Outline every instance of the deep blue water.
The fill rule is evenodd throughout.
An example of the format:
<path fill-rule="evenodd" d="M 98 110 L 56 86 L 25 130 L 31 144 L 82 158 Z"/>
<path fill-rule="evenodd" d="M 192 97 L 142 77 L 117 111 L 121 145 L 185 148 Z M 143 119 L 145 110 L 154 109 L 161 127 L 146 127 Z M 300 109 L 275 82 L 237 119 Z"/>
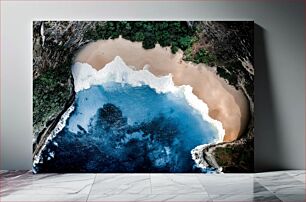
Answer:
<path fill-rule="evenodd" d="M 203 120 L 200 114 L 186 103 L 183 98 L 170 93 L 165 94 L 156 92 L 148 86 L 134 87 L 126 84 L 108 83 L 103 85 L 93 86 L 89 89 L 80 91 L 76 94 L 75 109 L 71 114 L 64 128 L 46 147 L 42 153 L 43 163 L 37 164 L 35 169 L 39 172 L 201 172 L 195 166 L 190 153 L 193 148 L 199 145 L 212 142 L 217 134 L 216 128 Z M 50 153 L 54 153 L 54 158 L 50 158 Z"/>

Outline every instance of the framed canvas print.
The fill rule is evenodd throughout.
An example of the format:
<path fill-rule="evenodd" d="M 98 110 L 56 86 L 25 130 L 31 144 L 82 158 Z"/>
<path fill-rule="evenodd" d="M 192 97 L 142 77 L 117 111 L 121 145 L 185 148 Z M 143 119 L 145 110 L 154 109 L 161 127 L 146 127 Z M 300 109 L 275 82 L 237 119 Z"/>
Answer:
<path fill-rule="evenodd" d="M 254 68 L 253 47 L 254 21 L 33 21 L 33 173 L 53 172 L 60 173 L 66 172 L 125 173 L 209 173 L 232 172 L 253 172 L 254 134 Z"/>

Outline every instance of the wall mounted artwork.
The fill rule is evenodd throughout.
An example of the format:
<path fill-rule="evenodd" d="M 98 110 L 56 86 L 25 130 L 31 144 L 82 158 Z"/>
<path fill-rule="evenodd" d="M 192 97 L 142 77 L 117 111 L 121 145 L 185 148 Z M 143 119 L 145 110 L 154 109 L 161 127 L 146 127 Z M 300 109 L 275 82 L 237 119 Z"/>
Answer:
<path fill-rule="evenodd" d="M 68 172 L 81 173 L 87 172 L 104 173 L 209 173 L 232 172 L 253 172 L 254 112 L 254 96 L 253 92 L 254 72 L 253 45 L 254 23 L 249 21 L 67 21 L 33 21 L 33 173 L 55 172 L 60 173 Z"/>

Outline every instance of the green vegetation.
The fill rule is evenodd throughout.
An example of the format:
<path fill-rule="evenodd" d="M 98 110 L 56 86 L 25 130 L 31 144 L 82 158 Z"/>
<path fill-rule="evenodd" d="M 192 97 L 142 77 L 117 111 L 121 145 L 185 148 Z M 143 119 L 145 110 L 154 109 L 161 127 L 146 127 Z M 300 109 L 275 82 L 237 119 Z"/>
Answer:
<path fill-rule="evenodd" d="M 226 69 L 218 66 L 217 69 L 217 74 L 221 77 L 225 79 L 229 82 L 230 85 L 236 86 L 238 83 L 238 78 L 236 74 L 234 74 Z"/>
<path fill-rule="evenodd" d="M 93 40 L 104 39 L 110 39 L 118 38 L 120 34 L 124 38 L 133 41 L 141 41 L 144 48 L 147 49 L 155 48 L 155 44 L 159 43 L 162 47 L 171 46 L 172 53 L 176 53 L 179 49 L 184 50 L 190 48 L 195 40 L 195 29 L 189 26 L 188 26 L 187 22 L 171 21 L 112 21 L 108 21 L 103 24 L 97 25 L 96 29 L 87 31 L 84 36 L 85 39 Z"/>
<path fill-rule="evenodd" d="M 214 152 L 214 155 L 217 162 L 221 167 L 223 167 L 225 172 L 252 172 L 254 164 L 253 162 L 254 158 L 253 142 L 250 140 L 244 144 L 228 145 L 224 147 L 217 147 Z"/>
<path fill-rule="evenodd" d="M 71 91 L 73 86 L 69 83 L 71 75 L 70 72 L 70 65 L 62 65 L 62 68 L 53 69 L 49 69 L 36 78 L 33 82 L 33 122 L 35 127 L 38 127 L 45 123 L 46 120 L 54 119 L 54 113 L 62 110 L 66 103 L 68 98 L 70 97 Z"/>
<path fill-rule="evenodd" d="M 217 66 L 217 74 L 228 81 L 230 85 L 237 87 L 238 86 L 239 78 L 243 78 L 245 79 L 245 83 L 244 84 L 248 92 L 252 97 L 253 95 L 253 80 L 248 73 L 243 67 L 241 61 L 237 60 L 229 60 L 228 62 L 224 62 L 222 66 Z"/>
<path fill-rule="evenodd" d="M 184 59 L 186 61 L 193 61 L 193 49 L 194 48 L 191 47 L 187 48 L 184 52 L 183 60 Z"/>
<path fill-rule="evenodd" d="M 217 60 L 216 56 L 209 52 L 203 48 L 199 49 L 197 52 L 193 53 L 193 44 L 199 40 L 198 35 L 195 28 L 188 26 L 187 22 L 171 21 L 108 21 L 104 23 L 97 25 L 95 29 L 88 30 L 84 35 L 84 38 L 89 40 L 108 39 L 114 39 L 119 37 L 119 35 L 128 40 L 133 41 L 137 41 L 142 42 L 143 47 L 146 49 L 153 49 L 158 42 L 162 47 L 171 46 L 172 53 L 176 53 L 180 49 L 184 51 L 184 59 L 188 61 L 192 61 L 196 63 L 203 63 L 207 64 L 211 66 L 215 65 Z"/>
<path fill-rule="evenodd" d="M 203 48 L 201 49 L 195 53 L 193 60 L 193 62 L 198 63 L 202 63 L 212 66 L 216 65 L 216 61 L 217 59 L 215 55 L 214 57 L 214 55 Z"/>

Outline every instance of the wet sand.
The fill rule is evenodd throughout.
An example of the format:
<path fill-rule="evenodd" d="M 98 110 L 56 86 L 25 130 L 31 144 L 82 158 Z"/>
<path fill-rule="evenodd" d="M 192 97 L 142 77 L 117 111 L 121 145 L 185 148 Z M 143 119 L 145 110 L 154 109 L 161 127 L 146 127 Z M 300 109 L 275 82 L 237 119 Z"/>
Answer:
<path fill-rule="evenodd" d="M 116 56 L 120 56 L 124 60 L 127 65 L 132 66 L 137 70 L 142 69 L 145 65 L 150 72 L 157 76 L 172 74 L 175 85 L 189 85 L 193 87 L 193 93 L 206 103 L 209 108 L 209 114 L 212 118 L 221 122 L 225 130 L 225 134 L 224 141 L 232 141 L 238 138 L 241 133 L 246 127 L 249 116 L 249 107 L 247 99 L 242 92 L 227 84 L 224 79 L 217 76 L 213 68 L 203 64 L 196 64 L 189 62 L 182 61 L 183 54 L 180 50 L 177 54 L 172 54 L 169 47 L 163 48 L 158 45 L 153 49 L 145 50 L 140 42 L 133 42 L 120 38 L 117 39 L 101 40 L 89 44 L 79 51 L 74 60 L 76 62 L 88 63 L 93 67 L 98 70 L 102 68 L 108 63 L 112 61 Z"/>

